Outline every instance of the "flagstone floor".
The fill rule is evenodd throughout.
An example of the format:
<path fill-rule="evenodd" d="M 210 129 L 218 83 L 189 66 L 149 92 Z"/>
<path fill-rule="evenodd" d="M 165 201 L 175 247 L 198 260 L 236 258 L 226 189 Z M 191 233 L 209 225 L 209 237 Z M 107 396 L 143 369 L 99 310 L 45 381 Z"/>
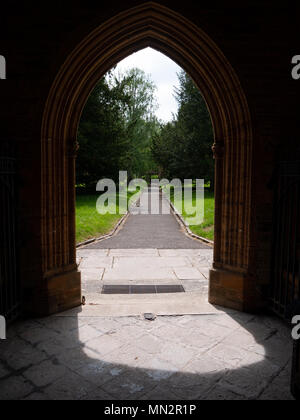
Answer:
<path fill-rule="evenodd" d="M 35 400 L 89 399 L 110 400 L 143 400 L 227 399 L 234 400 L 269 399 L 273 400 L 292 399 L 289 389 L 291 362 L 291 341 L 289 328 L 276 318 L 243 314 L 233 311 L 213 315 L 160 317 L 153 321 L 147 321 L 140 317 L 55 317 L 19 322 L 9 329 L 7 341 L 0 341 L 0 400 L 16 400 L 20 399 Z"/>

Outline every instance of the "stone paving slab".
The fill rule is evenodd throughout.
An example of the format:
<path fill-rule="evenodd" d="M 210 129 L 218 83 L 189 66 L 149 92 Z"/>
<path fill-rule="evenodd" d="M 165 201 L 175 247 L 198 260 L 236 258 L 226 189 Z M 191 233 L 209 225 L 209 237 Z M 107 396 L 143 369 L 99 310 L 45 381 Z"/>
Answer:
<path fill-rule="evenodd" d="M 183 286 L 186 292 L 201 292 L 207 295 L 208 291 L 208 278 L 211 265 L 213 250 L 175 250 L 175 256 L 172 249 L 167 252 L 173 256 L 161 255 L 161 250 L 156 249 L 130 250 L 107 250 L 109 256 L 103 257 L 101 252 L 98 257 L 93 249 L 90 254 L 86 250 L 82 258 L 79 268 L 82 274 L 82 287 L 87 303 L 95 303 L 97 300 L 97 294 L 101 293 L 103 285 L 111 284 L 116 285 L 172 285 L 177 284 Z M 117 297 L 115 297 L 115 304 L 117 305 Z"/>
<path fill-rule="evenodd" d="M 160 256 L 159 254 L 159 250 L 157 249 L 146 248 L 144 249 L 124 249 L 118 248 L 120 249 L 110 249 L 109 252 L 109 256 L 114 257 L 136 257 L 134 258 L 142 257 L 146 257 L 151 256 L 156 257 Z"/>
<path fill-rule="evenodd" d="M 179 280 L 204 280 L 204 277 L 198 269 L 194 267 L 175 267 L 174 270 L 175 274 Z"/>
<path fill-rule="evenodd" d="M 80 270 L 81 272 L 81 276 L 83 284 L 85 287 L 85 283 L 90 281 L 94 281 L 96 280 L 101 281 L 101 278 L 102 280 L 105 269 L 103 268 L 86 268 Z"/>
<path fill-rule="evenodd" d="M 257 316 L 224 310 L 215 315 L 158 317 L 152 322 L 139 317 L 107 317 L 70 315 L 65 317 L 57 316 L 17 323 L 8 330 L 8 340 L 0 342 L 0 400 L 139 400 L 184 400 L 188 399 L 209 400 L 292 400 L 290 389 L 291 355 L 292 342 L 289 328 L 275 317 Z"/>
<path fill-rule="evenodd" d="M 187 257 L 192 265 L 198 267 L 203 267 L 212 266 L 213 260 L 213 252 L 207 252 L 202 251 L 204 252 L 198 253 L 200 255 L 194 256 L 192 252 L 191 251 Z"/>
<path fill-rule="evenodd" d="M 126 267 L 124 266 L 111 269 L 106 269 L 103 278 L 104 281 L 108 282 L 108 281 L 129 280 L 134 280 L 138 281 L 143 280 L 155 280 L 159 281 L 160 279 L 171 280 L 176 280 L 176 277 L 172 268 L 164 267 L 152 267 L 154 268 L 137 266 L 133 269 L 131 265 Z"/>
<path fill-rule="evenodd" d="M 84 269 L 93 268 L 97 269 L 106 268 L 112 268 L 113 264 L 113 257 L 90 256 L 84 258 L 80 264 L 80 270 Z"/>
<path fill-rule="evenodd" d="M 199 292 L 204 295 L 208 295 L 208 291 L 209 287 L 208 282 L 205 280 L 204 282 L 197 280 L 181 280 L 181 284 L 184 288 L 187 293 L 195 292 Z"/>
<path fill-rule="evenodd" d="M 108 256 L 110 250 L 108 249 L 98 249 L 94 250 L 90 249 L 86 249 L 85 247 L 80 247 L 82 248 L 77 248 L 77 256 L 80 257 L 84 258 L 85 257 L 94 257 L 92 256 L 100 257 L 104 257 Z"/>
<path fill-rule="evenodd" d="M 190 266 L 189 260 L 185 257 L 157 257 L 134 257 L 130 258 L 122 257 L 118 257 L 114 258 L 113 268 L 130 269 L 134 270 L 138 265 L 145 268 L 150 268 L 155 271 L 158 267 L 161 268 L 186 267 Z"/>
<path fill-rule="evenodd" d="M 204 249 L 198 250 L 200 249 L 174 249 L 168 248 L 170 249 L 159 249 L 158 251 L 160 256 L 163 257 L 178 257 L 178 256 L 182 257 L 182 256 L 198 258 L 198 257 L 202 259 L 208 258 L 211 259 L 213 254 L 213 249 L 211 246 L 210 248 Z"/>

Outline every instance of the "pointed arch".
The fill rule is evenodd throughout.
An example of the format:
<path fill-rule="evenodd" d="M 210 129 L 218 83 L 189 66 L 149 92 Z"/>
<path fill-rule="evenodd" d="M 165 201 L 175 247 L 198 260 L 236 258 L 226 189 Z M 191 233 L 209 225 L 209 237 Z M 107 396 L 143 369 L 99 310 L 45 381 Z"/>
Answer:
<path fill-rule="evenodd" d="M 252 147 L 252 126 L 248 104 L 239 80 L 232 67 L 217 45 L 199 28 L 182 16 L 170 9 L 153 2 L 148 2 L 125 11 L 113 17 L 90 33 L 74 50 L 65 61 L 52 86 L 45 106 L 42 129 L 42 227 L 43 267 L 45 279 L 50 279 L 62 273 L 76 271 L 75 244 L 75 163 L 77 128 L 84 105 L 91 91 L 102 76 L 112 67 L 127 56 L 143 48 L 151 47 L 163 53 L 176 62 L 187 71 L 201 91 L 207 103 L 214 127 L 215 139 L 213 148 L 216 160 L 216 193 L 214 271 L 211 276 L 210 300 L 214 302 L 238 308 L 245 308 L 243 300 L 249 291 L 248 275 L 250 244 L 251 175 Z M 237 287 L 228 285 L 233 277 Z M 219 273 L 226 272 L 224 277 Z"/>

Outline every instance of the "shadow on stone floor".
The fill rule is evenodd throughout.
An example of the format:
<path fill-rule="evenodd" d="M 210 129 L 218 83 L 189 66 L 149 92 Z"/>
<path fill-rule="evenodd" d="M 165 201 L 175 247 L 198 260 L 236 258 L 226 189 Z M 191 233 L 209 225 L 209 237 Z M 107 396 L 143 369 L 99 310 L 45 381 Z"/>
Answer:
<path fill-rule="evenodd" d="M 228 310 L 224 315 L 168 317 L 161 317 L 152 322 L 137 318 L 98 318 L 56 317 L 20 322 L 9 329 L 7 341 L 0 342 L 0 400 L 35 399 L 64 399 L 133 400 L 144 399 L 148 400 L 223 399 L 235 400 L 258 399 L 292 399 L 289 389 L 291 348 L 290 330 L 278 319 L 266 316 L 257 317 Z"/>

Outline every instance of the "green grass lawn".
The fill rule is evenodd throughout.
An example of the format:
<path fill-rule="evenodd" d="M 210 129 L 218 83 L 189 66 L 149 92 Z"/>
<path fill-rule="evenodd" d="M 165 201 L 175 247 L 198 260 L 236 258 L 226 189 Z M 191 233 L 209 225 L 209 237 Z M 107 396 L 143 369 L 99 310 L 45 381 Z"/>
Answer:
<path fill-rule="evenodd" d="M 102 215 L 97 212 L 96 208 L 96 204 L 99 194 L 97 195 L 77 195 L 76 202 L 76 242 L 79 243 L 84 241 L 95 237 L 99 237 L 108 233 L 112 230 L 117 223 L 123 216 L 123 214 L 120 214 L 118 202 L 120 197 L 117 194 L 117 214 L 108 214 Z M 129 192 L 128 193 L 128 199 L 134 194 Z"/>
<path fill-rule="evenodd" d="M 189 227 L 193 233 L 210 240 L 214 240 L 214 212 L 215 206 L 214 193 L 209 191 L 210 190 L 205 189 L 204 210 L 205 211 L 204 216 L 204 222 L 200 225 L 190 225 Z M 184 208 L 189 208 L 190 203 L 184 202 L 184 198 L 182 198 L 182 206 L 183 210 L 182 215 L 186 221 L 187 216 L 186 211 L 185 213 Z M 196 193 L 197 192 L 193 191 L 192 205 L 195 206 L 196 202 Z M 171 191 L 171 199 L 174 205 L 178 208 L 176 205 L 176 200 L 174 200 L 174 195 Z"/>

